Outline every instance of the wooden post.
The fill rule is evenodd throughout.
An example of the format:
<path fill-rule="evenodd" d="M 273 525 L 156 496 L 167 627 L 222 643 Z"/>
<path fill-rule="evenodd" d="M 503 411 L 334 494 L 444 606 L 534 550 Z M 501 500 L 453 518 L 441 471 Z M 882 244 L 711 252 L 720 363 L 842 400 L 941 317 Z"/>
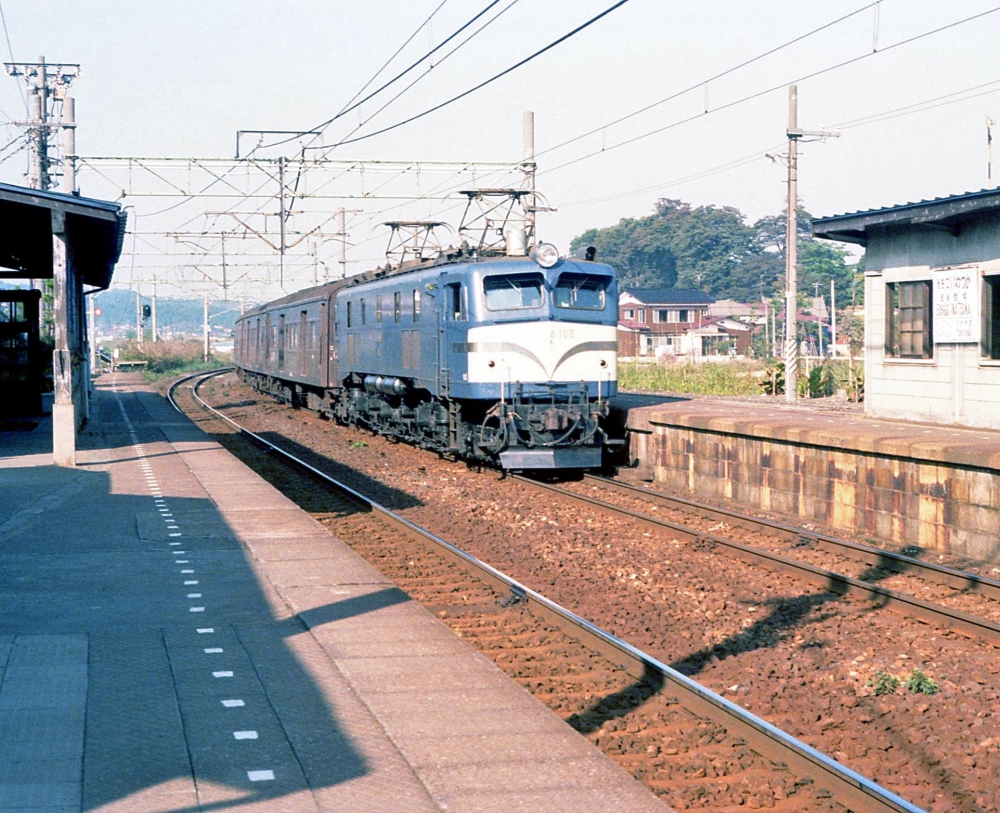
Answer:
<path fill-rule="evenodd" d="M 70 340 L 70 311 L 72 307 L 73 276 L 70 267 L 65 221 L 65 211 L 51 210 L 51 217 L 54 300 L 53 306 L 55 338 L 53 361 L 54 402 L 53 407 L 53 460 L 57 466 L 76 466 L 76 412 L 73 395 L 73 376 Z"/>

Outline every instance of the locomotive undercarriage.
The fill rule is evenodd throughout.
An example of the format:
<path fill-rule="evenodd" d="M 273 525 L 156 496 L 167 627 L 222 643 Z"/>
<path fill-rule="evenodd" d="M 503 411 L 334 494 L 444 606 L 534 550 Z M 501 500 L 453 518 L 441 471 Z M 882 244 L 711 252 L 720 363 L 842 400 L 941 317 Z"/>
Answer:
<path fill-rule="evenodd" d="M 256 389 L 295 407 L 306 407 L 341 422 L 362 426 L 376 433 L 449 456 L 500 464 L 504 469 L 594 468 L 602 464 L 602 447 L 615 444 L 606 437 L 600 423 L 608 414 L 608 402 L 591 402 L 581 383 L 579 389 L 554 389 L 545 394 L 525 394 L 519 386 L 510 399 L 492 403 L 436 399 L 426 390 L 410 389 L 397 379 L 357 377 L 336 390 L 321 391 L 267 376 L 244 373 L 244 380 Z"/>

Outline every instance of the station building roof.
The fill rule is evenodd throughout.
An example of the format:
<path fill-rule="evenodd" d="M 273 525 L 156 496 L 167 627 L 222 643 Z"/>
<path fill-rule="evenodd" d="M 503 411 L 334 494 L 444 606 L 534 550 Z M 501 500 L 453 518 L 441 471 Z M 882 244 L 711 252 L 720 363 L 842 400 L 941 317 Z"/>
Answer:
<path fill-rule="evenodd" d="M 873 209 L 816 219 L 812 223 L 812 235 L 822 238 L 867 245 L 870 229 L 877 227 L 906 226 L 921 226 L 945 230 L 957 233 L 962 222 L 1000 211 L 1000 187 L 881 208 Z"/>
<path fill-rule="evenodd" d="M 66 232 L 76 271 L 86 284 L 102 289 L 109 287 L 115 265 L 120 256 L 124 239 L 126 216 L 119 204 L 70 194 L 40 190 L 0 183 L 0 278 L 53 278 L 51 212 L 62 211 L 66 217 Z"/>

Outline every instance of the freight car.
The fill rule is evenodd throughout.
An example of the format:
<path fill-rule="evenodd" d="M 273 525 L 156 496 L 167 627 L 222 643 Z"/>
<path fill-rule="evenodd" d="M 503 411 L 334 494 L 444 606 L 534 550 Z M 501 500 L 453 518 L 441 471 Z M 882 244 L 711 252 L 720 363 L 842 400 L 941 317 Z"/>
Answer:
<path fill-rule="evenodd" d="M 528 256 L 483 257 L 467 247 L 442 252 L 436 259 L 386 268 L 295 293 L 247 312 L 237 323 L 235 362 L 242 380 L 277 399 L 450 456 L 489 462 L 510 470 L 583 469 L 601 466 L 603 450 L 616 442 L 607 438 L 601 425 L 617 387 L 617 289 L 613 269 L 601 263 L 562 258 L 553 246 L 542 243 Z"/>

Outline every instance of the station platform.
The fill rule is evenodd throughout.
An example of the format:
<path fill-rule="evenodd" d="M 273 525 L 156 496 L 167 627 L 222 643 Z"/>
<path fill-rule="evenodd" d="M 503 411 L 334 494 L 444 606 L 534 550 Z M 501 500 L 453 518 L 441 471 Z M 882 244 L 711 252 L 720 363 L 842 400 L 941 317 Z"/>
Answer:
<path fill-rule="evenodd" d="M 89 424 L 79 438 L 76 468 L 52 466 L 51 422 L 46 418 L 31 430 L 0 432 L 0 813 L 203 811 L 558 811 L 667 811 L 650 792 L 304 513 L 174 410 L 133 372 L 99 378 Z"/>
<path fill-rule="evenodd" d="M 700 499 L 733 501 L 798 522 L 805 521 L 832 532 L 858 536 L 876 543 L 915 548 L 981 563 L 1000 564 L 1000 431 L 865 417 L 860 405 L 802 400 L 792 404 L 773 398 L 719 398 L 621 394 L 612 402 L 618 422 L 629 429 L 631 473 L 633 479 L 654 481 L 671 490 Z"/>

